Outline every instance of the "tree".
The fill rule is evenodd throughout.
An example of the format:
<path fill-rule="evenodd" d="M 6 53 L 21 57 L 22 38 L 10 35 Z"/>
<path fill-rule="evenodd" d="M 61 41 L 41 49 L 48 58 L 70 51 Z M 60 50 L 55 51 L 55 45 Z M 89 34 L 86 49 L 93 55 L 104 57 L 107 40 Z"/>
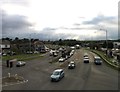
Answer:
<path fill-rule="evenodd" d="M 113 47 L 113 42 L 108 42 L 108 48 L 112 49 Z"/>

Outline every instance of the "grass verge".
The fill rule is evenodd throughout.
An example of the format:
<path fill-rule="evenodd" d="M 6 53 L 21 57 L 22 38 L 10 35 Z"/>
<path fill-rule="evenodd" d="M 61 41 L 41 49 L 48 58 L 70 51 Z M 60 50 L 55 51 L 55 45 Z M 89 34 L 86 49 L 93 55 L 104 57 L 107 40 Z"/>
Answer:
<path fill-rule="evenodd" d="M 108 57 L 107 58 L 105 54 L 104 56 L 104 53 L 100 51 L 94 50 L 89 50 L 101 57 L 104 61 L 115 69 L 120 71 L 120 69 L 119 65 L 115 65 L 112 61 L 112 59 Z M 87 48 L 86 50 L 88 50 Z"/>
<path fill-rule="evenodd" d="M 10 60 L 15 59 L 25 61 L 34 59 L 42 57 L 41 54 L 23 54 L 19 55 L 9 56 L 2 56 L 2 61 Z"/>

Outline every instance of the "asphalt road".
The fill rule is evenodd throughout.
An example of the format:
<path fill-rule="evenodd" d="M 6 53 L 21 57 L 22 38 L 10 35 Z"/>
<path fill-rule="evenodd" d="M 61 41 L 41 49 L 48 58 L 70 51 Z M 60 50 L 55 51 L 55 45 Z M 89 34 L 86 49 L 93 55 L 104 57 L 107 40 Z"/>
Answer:
<path fill-rule="evenodd" d="M 63 68 L 65 72 L 65 76 L 61 81 L 57 82 L 51 82 L 50 80 L 50 76 L 54 69 L 60 67 L 61 63 L 58 62 L 50 64 L 49 62 L 54 58 L 52 57 L 50 57 L 48 53 L 43 56 L 42 58 L 34 60 L 28 61 L 27 60 L 26 66 L 20 67 L 15 67 L 15 65 L 11 71 L 12 74 L 17 74 L 23 77 L 29 81 L 26 83 L 18 84 L 9 86 L 5 86 L 4 85 L 3 90 L 118 90 L 118 71 L 111 68 L 106 65 L 107 64 L 103 62 L 103 64 L 101 65 L 95 65 L 93 62 L 93 57 L 95 54 L 87 51 L 90 59 L 90 63 L 83 63 L 83 56 L 85 51 L 82 49 L 78 49 L 80 50 L 76 50 L 73 56 L 66 61 L 65 62 L 66 64 L 61 68 Z M 67 62 L 73 60 L 76 62 L 76 68 L 74 69 L 68 69 L 67 66 Z M 10 70 L 8 68 L 4 67 L 3 68 L 3 77 L 7 76 L 7 74 Z"/>

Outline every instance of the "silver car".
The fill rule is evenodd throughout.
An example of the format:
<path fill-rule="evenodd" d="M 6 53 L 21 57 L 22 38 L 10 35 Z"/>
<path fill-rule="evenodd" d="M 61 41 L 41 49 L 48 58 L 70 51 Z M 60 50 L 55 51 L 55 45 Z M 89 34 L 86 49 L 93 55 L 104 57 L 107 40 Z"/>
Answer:
<path fill-rule="evenodd" d="M 64 72 L 63 69 L 57 69 L 55 70 L 54 70 L 51 76 L 51 81 L 57 81 L 61 80 L 64 76 Z"/>
<path fill-rule="evenodd" d="M 26 65 L 26 62 L 20 61 L 18 61 L 16 65 L 16 67 L 18 67 Z"/>
<path fill-rule="evenodd" d="M 64 62 L 65 60 L 65 58 L 61 57 L 59 60 L 59 62 Z"/>
<path fill-rule="evenodd" d="M 75 63 L 76 62 L 72 61 L 68 64 L 68 69 L 74 69 L 75 67 Z"/>

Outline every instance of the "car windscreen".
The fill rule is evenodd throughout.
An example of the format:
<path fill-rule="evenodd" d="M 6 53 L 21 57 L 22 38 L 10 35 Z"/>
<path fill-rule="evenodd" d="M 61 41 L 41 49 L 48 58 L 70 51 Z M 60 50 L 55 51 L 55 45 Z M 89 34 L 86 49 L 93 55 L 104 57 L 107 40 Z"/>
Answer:
<path fill-rule="evenodd" d="M 52 73 L 54 74 L 52 75 L 59 75 L 61 73 L 57 71 Z"/>
<path fill-rule="evenodd" d="M 102 60 L 100 59 L 95 59 L 95 61 L 99 61 L 98 62 Z"/>

